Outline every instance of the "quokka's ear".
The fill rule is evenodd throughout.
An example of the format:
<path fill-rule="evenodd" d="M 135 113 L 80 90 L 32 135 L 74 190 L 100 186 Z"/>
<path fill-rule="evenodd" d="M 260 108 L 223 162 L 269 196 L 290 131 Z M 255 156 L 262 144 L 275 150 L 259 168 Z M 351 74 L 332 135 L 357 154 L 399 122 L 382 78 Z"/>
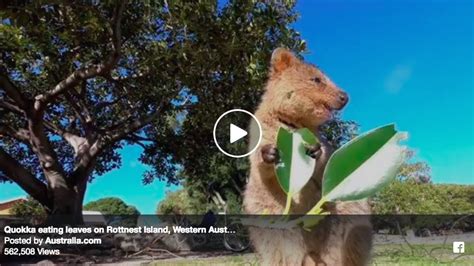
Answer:
<path fill-rule="evenodd" d="M 271 59 L 271 67 L 273 71 L 273 73 L 279 73 L 292 66 L 297 63 L 299 59 L 290 51 L 284 48 L 278 48 L 273 51 Z"/>

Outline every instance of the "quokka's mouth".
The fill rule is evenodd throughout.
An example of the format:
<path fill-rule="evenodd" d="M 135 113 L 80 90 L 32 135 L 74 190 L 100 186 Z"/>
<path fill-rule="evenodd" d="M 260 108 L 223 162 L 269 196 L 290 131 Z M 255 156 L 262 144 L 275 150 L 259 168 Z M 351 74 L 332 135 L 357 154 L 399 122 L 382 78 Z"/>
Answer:
<path fill-rule="evenodd" d="M 333 108 L 329 105 L 330 104 L 324 103 L 322 104 L 325 109 L 329 111 L 333 111 L 335 109 Z"/>
<path fill-rule="evenodd" d="M 321 116 L 325 118 L 325 119 L 329 119 L 331 118 L 333 114 L 334 108 L 325 103 L 323 103 L 321 108 L 320 109 Z"/>
<path fill-rule="evenodd" d="M 336 107 L 331 105 L 328 103 L 323 103 L 323 107 L 322 109 L 329 114 L 332 114 L 334 111 L 339 110 L 340 110 L 340 109 Z"/>
<path fill-rule="evenodd" d="M 324 108 L 330 112 L 336 111 L 340 110 L 344 108 L 345 104 L 341 104 L 335 103 L 336 104 L 330 103 L 323 103 Z"/>

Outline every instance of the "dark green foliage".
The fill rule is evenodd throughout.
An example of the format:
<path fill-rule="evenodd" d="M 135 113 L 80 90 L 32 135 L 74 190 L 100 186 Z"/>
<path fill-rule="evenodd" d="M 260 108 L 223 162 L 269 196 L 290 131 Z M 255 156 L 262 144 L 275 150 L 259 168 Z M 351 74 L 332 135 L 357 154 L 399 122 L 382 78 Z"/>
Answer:
<path fill-rule="evenodd" d="M 15 4 L 2 4 L 0 31 L 0 181 L 15 181 L 53 213 L 74 213 L 78 219 L 82 199 L 88 181 L 121 165 L 119 150 L 125 144 L 136 144 L 145 148 L 140 160 L 152 168 L 142 177 L 145 184 L 157 179 L 176 184 L 181 183 L 205 193 L 207 183 L 218 182 L 219 188 L 230 188 L 237 194 L 245 182 L 247 161 L 229 160 L 219 153 L 212 141 L 212 125 L 221 112 L 236 107 L 253 111 L 259 100 L 266 77 L 271 52 L 277 47 L 285 46 L 299 53 L 305 49 L 305 45 L 291 25 L 297 18 L 292 1 L 276 2 L 232 1 L 220 4 L 216 1 L 92 1 L 43 3 L 34 1 L 15 1 Z M 15 164 L 15 170 L 6 168 Z M 54 182 L 54 189 L 47 189 Z"/>
<path fill-rule="evenodd" d="M 29 219 L 34 219 L 35 222 L 39 222 L 43 221 L 46 217 L 46 213 L 44 209 L 40 203 L 32 198 L 28 196 L 26 201 L 19 202 L 17 203 L 13 206 L 11 211 L 12 215 Z"/>
<path fill-rule="evenodd" d="M 156 213 L 161 215 L 180 214 L 201 214 L 206 212 L 206 202 L 202 202 L 202 197 L 194 195 L 191 199 L 187 190 L 185 189 L 181 189 L 174 192 L 168 191 L 166 194 L 166 198 L 159 202 L 157 208 Z"/>
<path fill-rule="evenodd" d="M 215 213 L 220 213 L 225 212 L 229 214 L 237 214 L 241 213 L 242 201 L 240 194 L 237 194 L 233 191 L 229 189 L 221 189 L 219 191 L 214 191 L 210 193 L 205 193 L 196 190 L 193 192 L 188 188 L 184 188 L 173 192 L 170 191 L 166 193 L 166 197 L 158 203 L 156 213 L 161 215 L 176 214 L 188 214 L 186 215 L 195 214 L 203 214 L 210 210 L 211 210 Z M 224 201 L 220 201 L 221 198 Z"/>
<path fill-rule="evenodd" d="M 128 205 L 122 200 L 118 198 L 112 197 L 104 198 L 94 201 L 90 202 L 84 206 L 84 210 L 95 211 L 99 211 L 105 215 L 139 215 L 140 213 L 134 206 Z"/>
<path fill-rule="evenodd" d="M 339 114 L 336 114 L 334 118 L 323 125 L 321 130 L 323 135 L 332 147 L 336 149 L 345 143 L 354 138 L 358 135 L 359 125 L 354 121 L 349 121 L 341 119 Z"/>
<path fill-rule="evenodd" d="M 220 153 L 213 143 L 212 134 L 213 125 L 219 115 L 230 109 L 237 108 L 253 111 L 258 104 L 267 75 L 271 53 L 276 47 L 283 46 L 291 48 L 298 53 L 304 49 L 304 44 L 297 33 L 289 25 L 297 18 L 290 0 L 287 5 L 276 2 L 254 3 L 250 1 L 231 1 L 228 5 L 219 10 L 209 6 L 212 12 L 205 13 L 200 19 L 196 18 L 195 11 L 207 7 L 192 7 L 179 12 L 180 4 L 171 4 L 170 8 L 173 19 L 168 21 L 175 28 L 185 28 L 190 39 L 183 42 L 183 63 L 184 75 L 174 75 L 188 89 L 183 98 L 189 97 L 188 103 L 180 118 L 175 116 L 174 128 L 163 127 L 161 132 L 157 132 L 157 142 L 145 150 L 142 161 L 153 166 L 153 170 L 146 175 L 145 182 L 149 182 L 158 177 L 175 182 L 184 181 L 185 185 L 204 191 L 208 190 L 205 184 L 216 183 L 223 187 L 243 187 L 247 170 L 246 159 L 232 160 Z"/>
<path fill-rule="evenodd" d="M 122 200 L 118 198 L 112 197 L 104 198 L 94 201 L 90 202 L 84 206 L 84 210 L 93 211 L 99 211 L 103 216 L 104 214 L 107 224 L 117 226 L 136 226 L 138 217 L 140 213 L 134 206 L 128 205 Z"/>
<path fill-rule="evenodd" d="M 376 195 L 373 200 L 373 209 L 376 214 L 472 214 L 474 211 L 474 186 L 470 185 L 456 185 L 442 184 L 420 183 L 413 180 L 401 181 L 403 180 L 396 180 Z"/>
<path fill-rule="evenodd" d="M 439 184 L 421 183 L 414 179 L 409 179 L 407 180 L 397 180 L 393 182 L 374 197 L 372 202 L 374 213 L 383 216 L 374 216 L 374 226 L 379 229 L 390 228 L 393 233 L 399 233 L 399 230 L 414 229 L 418 234 L 423 230 L 428 229 L 434 232 L 441 230 L 451 230 L 451 228 L 465 230 L 472 230 L 473 219 L 466 216 L 474 214 L 474 186 L 470 185 Z"/>

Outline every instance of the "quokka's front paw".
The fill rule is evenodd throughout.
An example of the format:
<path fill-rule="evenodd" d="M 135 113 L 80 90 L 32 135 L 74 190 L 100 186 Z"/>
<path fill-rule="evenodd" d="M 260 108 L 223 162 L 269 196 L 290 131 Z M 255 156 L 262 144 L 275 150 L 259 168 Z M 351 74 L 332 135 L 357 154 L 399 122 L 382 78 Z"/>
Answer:
<path fill-rule="evenodd" d="M 270 164 L 278 162 L 279 158 L 278 150 L 276 146 L 272 144 L 266 144 L 268 145 L 264 145 L 261 149 L 261 153 L 263 161 Z"/>
<path fill-rule="evenodd" d="M 318 143 L 314 145 L 312 145 L 307 147 L 307 154 L 314 159 L 318 160 L 320 157 L 322 153 L 321 145 Z"/>

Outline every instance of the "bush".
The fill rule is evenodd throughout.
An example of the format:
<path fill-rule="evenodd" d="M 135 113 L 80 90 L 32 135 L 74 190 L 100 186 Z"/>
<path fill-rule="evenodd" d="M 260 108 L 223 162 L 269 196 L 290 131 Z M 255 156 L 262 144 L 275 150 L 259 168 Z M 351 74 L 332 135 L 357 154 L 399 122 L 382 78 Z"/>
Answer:
<path fill-rule="evenodd" d="M 26 201 L 22 201 L 17 203 L 13 205 L 12 210 L 12 214 L 18 217 L 29 219 L 33 224 L 37 224 L 42 222 L 46 220 L 47 214 L 45 210 L 41 204 L 30 196 L 28 196 Z"/>
<path fill-rule="evenodd" d="M 449 230 L 462 216 L 459 215 L 472 214 L 474 211 L 474 186 L 470 185 L 460 185 L 421 183 L 412 178 L 407 180 L 396 180 L 377 194 L 372 200 L 373 212 L 379 215 L 388 215 L 386 216 L 375 216 L 373 220 L 374 228 L 379 229 L 391 228 L 393 232 L 397 232 L 399 225 L 401 229 L 408 229 L 421 230 L 428 229 L 437 231 L 442 230 Z M 472 227 L 472 219 L 464 219 L 462 223 L 456 224 L 456 228 L 465 231 Z"/>
<path fill-rule="evenodd" d="M 105 215 L 108 224 L 120 225 L 125 226 L 135 226 L 136 224 L 137 218 L 140 213 L 134 206 L 128 205 L 125 202 L 118 198 L 113 197 L 109 197 L 90 202 L 85 205 L 83 209 L 91 211 L 98 211 Z"/>
<path fill-rule="evenodd" d="M 468 214 L 474 212 L 474 186 L 468 185 L 460 185 L 421 183 L 411 180 L 402 181 L 397 179 L 381 191 L 372 199 L 374 214 L 445 214 Z"/>
<path fill-rule="evenodd" d="M 202 198 L 204 197 L 191 197 L 186 189 L 182 189 L 175 191 L 168 191 L 165 198 L 159 202 L 157 208 L 156 213 L 160 215 L 188 214 L 190 215 L 195 214 L 204 214 L 207 210 L 207 206 L 206 202 Z"/>

